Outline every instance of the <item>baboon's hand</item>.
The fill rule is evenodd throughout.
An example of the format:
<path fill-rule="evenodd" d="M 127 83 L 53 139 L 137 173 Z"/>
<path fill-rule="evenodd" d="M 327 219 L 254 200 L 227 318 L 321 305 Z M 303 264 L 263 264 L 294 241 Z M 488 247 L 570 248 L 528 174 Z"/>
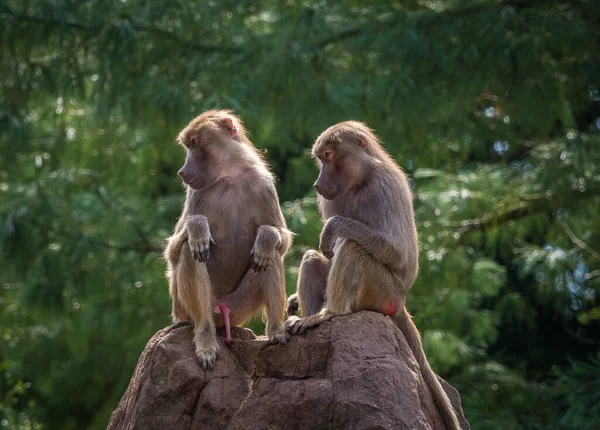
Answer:
<path fill-rule="evenodd" d="M 255 244 L 250 253 L 251 261 L 250 265 L 253 270 L 257 272 L 261 272 L 268 268 L 272 262 L 273 258 L 275 258 L 275 254 L 273 250 L 266 250 L 256 244 Z"/>
<path fill-rule="evenodd" d="M 188 241 L 193 258 L 199 262 L 205 263 L 209 256 L 210 245 L 215 243 L 211 235 L 207 218 L 201 215 L 190 216 L 186 221 L 186 226 L 188 234 Z"/>
<path fill-rule="evenodd" d="M 296 316 L 291 316 L 285 323 L 285 328 L 286 332 L 293 336 L 293 335 L 297 335 L 302 334 L 312 327 L 307 318 L 300 318 Z"/>
<path fill-rule="evenodd" d="M 270 345 L 271 344 L 286 344 L 290 337 L 290 336 L 283 327 L 281 329 L 269 334 L 268 337 Z"/>
<path fill-rule="evenodd" d="M 270 266 L 275 259 L 279 257 L 278 249 L 282 242 L 282 237 L 279 229 L 268 225 L 261 225 L 258 229 L 254 245 L 250 253 L 251 261 L 251 267 L 257 272 L 263 271 Z"/>
<path fill-rule="evenodd" d="M 286 311 L 289 317 L 290 316 L 294 316 L 297 314 L 299 307 L 299 302 L 297 293 L 295 293 L 290 296 L 287 301 L 287 307 Z"/>
<path fill-rule="evenodd" d="M 212 345 L 196 351 L 196 354 L 199 360 L 201 366 L 203 370 L 213 370 L 215 367 L 216 361 L 218 358 L 218 346 Z"/>
<path fill-rule="evenodd" d="M 192 257 L 199 262 L 204 263 L 208 260 L 209 254 L 210 245 L 215 243 L 211 236 L 197 240 L 189 239 L 189 245 L 192 253 Z"/>
<path fill-rule="evenodd" d="M 337 237 L 336 224 L 337 226 L 337 216 L 333 216 L 327 220 L 321 233 L 320 238 L 320 244 L 319 246 L 322 253 L 326 258 L 330 259 L 334 256 L 333 250 Z"/>
<path fill-rule="evenodd" d="M 219 347 L 214 330 L 209 327 L 205 327 L 199 330 L 195 327 L 194 332 L 195 353 L 203 370 L 213 370 L 215 366 L 216 361 L 218 358 Z"/>
<path fill-rule="evenodd" d="M 287 333 L 291 335 L 299 334 L 302 327 L 302 320 L 300 317 L 296 316 L 290 316 L 285 322 L 284 326 Z"/>

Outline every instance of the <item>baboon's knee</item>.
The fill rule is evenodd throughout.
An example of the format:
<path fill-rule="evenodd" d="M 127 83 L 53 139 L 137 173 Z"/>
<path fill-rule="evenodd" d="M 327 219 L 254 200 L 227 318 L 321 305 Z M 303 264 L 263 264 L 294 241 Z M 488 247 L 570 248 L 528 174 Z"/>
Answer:
<path fill-rule="evenodd" d="M 314 250 L 309 250 L 304 255 L 300 267 L 300 278 L 309 277 L 312 284 L 312 281 L 316 281 L 320 284 L 325 283 L 331 264 L 322 254 Z"/>
<path fill-rule="evenodd" d="M 303 256 L 301 265 L 308 264 L 313 264 L 317 262 L 321 263 L 327 261 L 326 259 L 322 254 L 315 250 L 308 250 Z"/>

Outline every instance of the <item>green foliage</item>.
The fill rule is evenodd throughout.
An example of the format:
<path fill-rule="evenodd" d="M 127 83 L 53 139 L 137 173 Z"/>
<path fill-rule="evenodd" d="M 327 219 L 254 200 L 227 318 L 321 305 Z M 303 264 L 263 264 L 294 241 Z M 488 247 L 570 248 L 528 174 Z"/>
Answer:
<path fill-rule="evenodd" d="M 593 429 L 600 426 L 600 354 L 588 362 L 580 362 L 570 361 L 570 367 L 559 372 L 559 386 L 567 400 L 569 408 L 561 421 L 565 428 L 574 429 Z"/>
<path fill-rule="evenodd" d="M 593 1 L 464 0 L 383 2 L 265 1 L 182 2 L 178 1 L 2 0 L 0 8 L 0 288 L 0 428 L 102 429 L 125 389 L 141 350 L 155 331 L 169 324 L 169 302 L 161 250 L 178 216 L 184 193 L 175 175 L 184 155 L 174 141 L 178 130 L 194 115 L 210 107 L 235 108 L 273 168 L 289 228 L 297 234 L 285 268 L 288 294 L 294 291 L 299 262 L 305 250 L 317 247 L 321 224 L 311 187 L 318 171 L 307 153 L 317 135 L 334 122 L 351 118 L 368 122 L 411 178 L 421 248 L 420 275 L 407 299 L 433 367 L 459 389 L 472 428 L 598 428 L 598 354 L 600 334 L 600 225 L 597 212 L 600 202 L 600 65 L 598 61 L 600 17 Z M 249 327 L 263 331 L 258 318 Z"/>

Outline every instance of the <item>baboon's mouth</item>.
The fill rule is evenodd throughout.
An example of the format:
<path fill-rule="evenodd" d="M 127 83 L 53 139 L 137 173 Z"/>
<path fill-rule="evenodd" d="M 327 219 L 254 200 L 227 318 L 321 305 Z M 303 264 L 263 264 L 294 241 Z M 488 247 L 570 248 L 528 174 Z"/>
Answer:
<path fill-rule="evenodd" d="M 325 193 L 321 192 L 319 193 L 324 199 L 332 201 L 330 200 L 333 200 L 338 197 L 338 195 L 334 193 Z"/>
<path fill-rule="evenodd" d="M 190 181 L 185 182 L 187 181 L 184 180 L 183 182 L 187 185 L 190 186 L 199 179 L 199 176 L 196 177 Z"/>

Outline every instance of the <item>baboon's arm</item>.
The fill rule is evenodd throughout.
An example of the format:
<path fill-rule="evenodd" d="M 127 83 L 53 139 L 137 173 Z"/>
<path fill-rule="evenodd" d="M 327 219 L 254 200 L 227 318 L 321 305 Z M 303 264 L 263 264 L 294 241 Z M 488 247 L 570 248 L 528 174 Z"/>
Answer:
<path fill-rule="evenodd" d="M 360 245 L 370 254 L 379 261 L 393 269 L 398 269 L 404 260 L 403 255 L 398 248 L 381 233 L 365 224 L 359 221 L 337 215 L 328 219 L 321 234 L 320 241 L 320 248 L 324 255 L 329 258 L 333 257 L 333 249 L 336 238 L 345 238 L 356 242 Z"/>
<path fill-rule="evenodd" d="M 192 257 L 199 262 L 205 263 L 209 256 L 209 251 L 210 245 L 215 243 L 211 235 L 207 217 L 203 215 L 188 215 L 185 219 L 185 229 L 187 230 L 189 246 L 192 252 Z"/>
<path fill-rule="evenodd" d="M 258 230 L 254 245 L 250 254 L 252 258 L 251 267 L 256 271 L 261 271 L 265 269 L 270 265 L 273 258 L 277 258 L 281 255 L 284 255 L 287 250 L 289 239 L 287 229 L 283 229 L 267 225 L 261 225 Z"/>

